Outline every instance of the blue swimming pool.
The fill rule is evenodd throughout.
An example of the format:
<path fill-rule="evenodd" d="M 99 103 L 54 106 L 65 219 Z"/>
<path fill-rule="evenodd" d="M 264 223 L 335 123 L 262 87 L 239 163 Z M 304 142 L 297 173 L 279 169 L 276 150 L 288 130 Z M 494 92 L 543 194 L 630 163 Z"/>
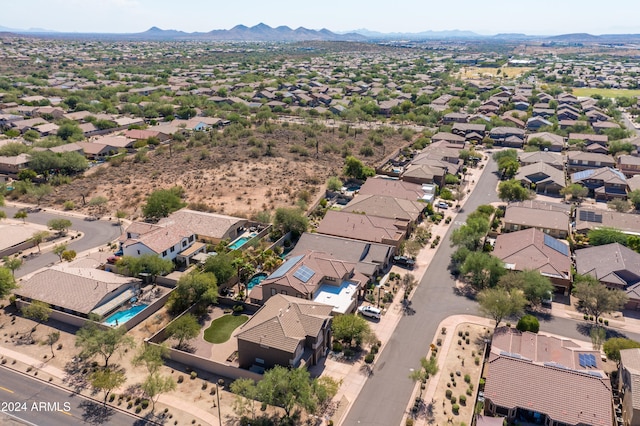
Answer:
<path fill-rule="evenodd" d="M 117 312 L 108 317 L 103 323 L 109 326 L 117 326 L 122 325 L 132 318 L 134 317 L 148 306 L 147 304 L 139 304 L 132 307 L 126 310 Z"/>
<path fill-rule="evenodd" d="M 251 235 L 241 237 L 233 241 L 228 247 L 232 250 L 236 250 L 240 248 L 247 242 L 257 235 L 256 233 L 249 234 Z"/>
<path fill-rule="evenodd" d="M 267 277 L 267 273 L 258 273 L 251 277 L 250 281 L 247 284 L 247 290 L 250 290 L 261 282 Z"/>

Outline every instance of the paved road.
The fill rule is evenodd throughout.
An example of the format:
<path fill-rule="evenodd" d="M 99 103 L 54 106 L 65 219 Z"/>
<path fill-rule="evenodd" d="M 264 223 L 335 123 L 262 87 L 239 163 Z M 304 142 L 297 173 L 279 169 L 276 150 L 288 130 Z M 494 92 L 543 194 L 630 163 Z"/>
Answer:
<path fill-rule="evenodd" d="M 31 424 L 41 426 L 69 426 L 93 424 L 99 424 L 121 426 L 142 425 L 146 423 L 142 420 L 118 411 L 109 408 L 105 410 L 103 406 L 76 394 L 65 391 L 41 381 L 14 372 L 1 366 L 0 371 L 0 424 L 13 424 L 8 421 L 12 420 L 21 424 Z"/>
<path fill-rule="evenodd" d="M 633 135 L 636 136 L 640 134 L 640 129 L 636 127 L 634 123 L 630 120 L 628 115 L 623 113 L 622 118 L 623 122 L 626 127 L 633 132 Z"/>
<path fill-rule="evenodd" d="M 447 232 L 412 299 L 412 307 L 416 313 L 402 318 L 388 344 L 380 355 L 376 363 L 373 376 L 366 383 L 342 424 L 346 426 L 366 425 L 371 426 L 382 426 L 399 425 L 412 394 L 414 382 L 408 377 L 412 368 L 419 368 L 419 359 L 427 354 L 439 323 L 448 316 L 459 314 L 477 314 L 477 303 L 453 292 L 454 281 L 447 268 L 453 250 L 448 243 L 451 230 L 460 225 L 454 224 Z M 494 173 L 497 168 L 495 162 L 490 161 L 487 166 L 475 189 L 454 222 L 463 223 L 469 213 L 474 211 L 479 205 L 499 201 L 495 190 L 498 180 Z M 542 330 L 581 340 L 589 340 L 580 322 L 561 318 L 551 318 L 540 323 Z M 640 335 L 628 334 L 630 338 L 639 339 Z"/>
<path fill-rule="evenodd" d="M 50 219 L 59 218 L 69 219 L 72 223 L 71 229 L 79 231 L 85 235 L 81 238 L 73 241 L 68 244 L 69 248 L 74 250 L 79 253 L 86 250 L 105 245 L 112 241 L 120 235 L 120 227 L 111 222 L 103 221 L 95 221 L 89 222 L 77 217 L 46 211 L 28 214 L 27 221 L 45 226 Z M 49 251 L 27 261 L 20 269 L 16 271 L 16 278 L 35 271 L 50 264 L 57 262 L 59 257 Z M 8 217 L 12 217 L 19 208 L 15 207 L 6 206 L 2 208 L 6 213 Z"/>

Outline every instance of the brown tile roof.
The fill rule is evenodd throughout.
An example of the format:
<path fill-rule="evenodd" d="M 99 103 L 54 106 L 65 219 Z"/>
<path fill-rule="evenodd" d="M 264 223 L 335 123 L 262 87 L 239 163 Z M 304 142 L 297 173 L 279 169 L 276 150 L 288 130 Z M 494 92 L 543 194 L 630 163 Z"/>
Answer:
<path fill-rule="evenodd" d="M 158 225 L 178 224 L 191 232 L 204 237 L 221 239 L 225 237 L 226 233 L 232 228 L 240 226 L 248 221 L 245 219 L 213 213 L 196 211 L 188 209 L 182 209 L 171 214 L 170 216 L 159 221 Z"/>
<path fill-rule="evenodd" d="M 498 235 L 492 254 L 507 264 L 513 265 L 509 268 L 517 271 L 530 270 L 538 270 L 542 275 L 564 279 L 569 279 L 571 263 L 568 246 L 565 254 L 558 251 L 545 243 L 545 238 L 552 239 L 554 244 L 565 244 L 549 236 L 545 236 L 543 232 L 535 228 L 530 228 L 524 230 Z"/>
<path fill-rule="evenodd" d="M 128 239 L 122 244 L 126 247 L 137 243 L 141 243 L 156 253 L 159 254 L 178 244 L 183 239 L 193 235 L 193 233 L 179 225 L 175 224 L 164 226 L 158 226 L 152 231 L 142 234 L 137 238 Z"/>
<path fill-rule="evenodd" d="M 631 349 L 626 349 L 620 350 L 620 364 L 624 369 L 628 371 L 630 375 L 630 382 L 624 384 L 630 388 L 632 397 L 632 405 L 635 410 L 640 409 L 640 349 L 636 348 Z"/>
<path fill-rule="evenodd" d="M 342 211 L 338 211 L 328 210 L 316 230 L 318 233 L 380 243 L 387 241 L 400 242 L 406 234 L 405 227 L 407 223 L 403 223 L 403 227 L 399 227 L 399 223 L 394 219 L 359 214 Z"/>
<path fill-rule="evenodd" d="M 559 186 L 564 188 L 566 186 L 565 181 L 565 172 L 546 163 L 538 162 L 521 167 L 518 171 L 515 177 L 516 180 L 521 181 L 525 180 L 531 183 L 541 184 L 542 183 L 554 183 Z M 531 179 L 536 177 L 542 175 L 547 176 L 544 179 L 535 181 Z"/>
<path fill-rule="evenodd" d="M 325 326 L 325 322 L 331 318 L 332 306 L 327 305 L 289 296 L 279 294 L 271 297 L 240 329 L 236 337 L 239 339 L 263 345 L 286 352 L 293 353 L 307 336 L 316 337 Z"/>
<path fill-rule="evenodd" d="M 27 280 L 21 283 L 19 288 L 15 293 L 20 296 L 45 302 L 51 305 L 87 314 L 97 307 L 104 298 L 122 287 L 134 286 L 139 284 L 139 280 L 96 269 L 77 268 L 59 265 L 37 273 Z"/>
<path fill-rule="evenodd" d="M 603 283 L 619 286 L 625 288 L 640 282 L 640 254 L 618 243 L 614 243 L 604 245 L 575 250 L 576 266 L 576 270 L 578 274 L 585 275 L 587 274 L 593 276 Z M 635 299 L 640 298 L 640 294 L 630 294 Z M 638 293 L 638 289 L 632 288 L 627 290 Z"/>
<path fill-rule="evenodd" d="M 412 183 L 394 179 L 374 178 L 368 178 L 359 190 L 359 195 L 379 195 L 398 198 L 408 200 L 416 201 L 422 197 L 425 193 L 420 184 Z"/>
<path fill-rule="evenodd" d="M 346 212 L 362 212 L 368 215 L 412 221 L 416 221 L 427 205 L 417 201 L 405 200 L 387 196 L 375 195 L 357 195 L 343 210 Z"/>
<path fill-rule="evenodd" d="M 568 233 L 569 225 L 569 215 L 563 212 L 552 210 L 546 210 L 542 215 L 539 209 L 509 204 L 506 209 L 504 221 L 509 224 L 516 224 L 522 226 L 567 231 Z"/>
<path fill-rule="evenodd" d="M 634 234 L 640 234 L 640 215 L 632 213 L 623 213 L 610 210 L 606 210 L 594 208 L 582 207 L 576 208 L 576 223 L 575 228 L 577 232 L 587 232 L 588 230 L 606 227 L 615 228 L 625 233 Z"/>
<path fill-rule="evenodd" d="M 487 399 L 498 406 L 511 408 L 517 407 L 545 414 L 556 421 L 572 425 L 610 426 L 612 422 L 611 384 L 606 376 L 601 378 L 571 370 L 536 364 L 525 360 L 492 354 L 487 365 L 487 376 L 484 394 Z"/>
<path fill-rule="evenodd" d="M 537 151 L 535 152 L 525 152 L 519 154 L 519 161 L 522 163 L 529 164 L 542 162 L 543 163 L 549 164 L 559 169 L 564 169 L 564 156 L 558 153 L 541 151 Z"/>

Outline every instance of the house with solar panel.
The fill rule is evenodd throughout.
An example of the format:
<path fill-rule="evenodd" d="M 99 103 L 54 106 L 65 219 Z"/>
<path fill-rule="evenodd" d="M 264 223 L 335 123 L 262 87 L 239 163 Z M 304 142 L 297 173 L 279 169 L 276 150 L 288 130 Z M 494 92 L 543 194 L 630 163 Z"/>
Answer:
<path fill-rule="evenodd" d="M 585 170 L 571 174 L 571 182 L 581 184 L 589 190 L 589 196 L 594 198 L 598 201 L 609 201 L 615 199 L 621 199 L 626 200 L 628 187 L 625 175 L 621 172 L 615 169 L 608 167 L 602 167 L 597 169 L 591 169 Z"/>
<path fill-rule="evenodd" d="M 587 207 L 577 207 L 575 214 L 575 218 L 573 226 L 575 232 L 585 234 L 592 229 L 609 228 L 614 228 L 628 235 L 640 235 L 640 222 L 637 214 L 616 212 L 617 211 L 591 208 Z"/>
<path fill-rule="evenodd" d="M 617 422 L 629 426 L 640 426 L 640 349 L 634 348 L 620 350 L 620 359 L 618 373 L 618 391 L 621 396 L 622 400 L 621 408 L 616 408 L 616 414 L 622 421 Z"/>
<path fill-rule="evenodd" d="M 557 292 L 566 296 L 570 294 L 572 280 L 571 275 L 571 258 L 569 246 L 566 242 L 557 239 L 535 228 L 530 228 L 525 230 L 497 235 L 493 253 L 491 254 L 503 261 L 506 269 L 516 271 L 533 270 L 548 278 L 554 286 Z"/>
<path fill-rule="evenodd" d="M 345 314 L 354 312 L 357 306 L 358 294 L 367 282 L 368 278 L 356 270 L 356 263 L 335 259 L 325 252 L 309 251 L 307 253 L 291 257 L 286 261 L 275 271 L 260 283 L 252 288 L 248 296 L 252 303 L 264 304 L 272 297 L 279 294 L 312 301 L 332 306 L 332 314 Z"/>
<path fill-rule="evenodd" d="M 486 381 L 484 392 L 485 401 L 484 410 L 486 415 L 501 415 L 507 417 L 509 424 L 528 424 L 556 426 L 612 426 L 614 421 L 612 386 L 609 378 L 603 370 L 600 353 L 567 339 L 520 331 L 507 327 L 500 327 L 494 334 L 485 370 Z"/>

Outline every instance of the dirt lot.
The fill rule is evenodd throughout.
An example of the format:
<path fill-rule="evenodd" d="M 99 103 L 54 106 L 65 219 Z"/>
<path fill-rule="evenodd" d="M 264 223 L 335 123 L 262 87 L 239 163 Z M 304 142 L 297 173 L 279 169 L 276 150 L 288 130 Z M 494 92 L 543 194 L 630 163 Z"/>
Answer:
<path fill-rule="evenodd" d="M 130 155 L 120 164 L 106 164 L 95 167 L 70 184 L 58 187 L 43 203 L 59 209 L 66 200 L 73 200 L 78 210 L 91 214 L 110 215 L 117 210 L 125 210 L 131 219 L 141 216 L 141 206 L 152 190 L 180 185 L 186 190 L 186 203 L 198 203 L 201 209 L 246 217 L 264 211 L 272 211 L 278 207 L 295 205 L 302 198 L 309 204 L 320 194 L 328 177 L 341 174 L 344 162 L 343 155 L 348 153 L 360 158 L 368 165 L 373 165 L 408 143 L 397 131 L 390 130 L 384 135 L 378 134 L 378 144 L 372 142 L 374 131 L 360 129 L 358 134 L 354 136 L 354 130 L 328 128 L 318 125 L 274 125 L 272 133 L 262 133 L 256 130 L 245 130 L 239 135 L 230 136 L 223 133 L 214 133 L 180 142 L 172 142 L 170 151 L 167 145 L 156 148 L 137 161 L 134 155 Z M 109 201 L 103 206 L 83 206 L 83 196 L 87 203 L 96 196 L 106 197 Z M 370 147 L 373 154 L 366 157 L 359 154 L 363 146 Z"/>

